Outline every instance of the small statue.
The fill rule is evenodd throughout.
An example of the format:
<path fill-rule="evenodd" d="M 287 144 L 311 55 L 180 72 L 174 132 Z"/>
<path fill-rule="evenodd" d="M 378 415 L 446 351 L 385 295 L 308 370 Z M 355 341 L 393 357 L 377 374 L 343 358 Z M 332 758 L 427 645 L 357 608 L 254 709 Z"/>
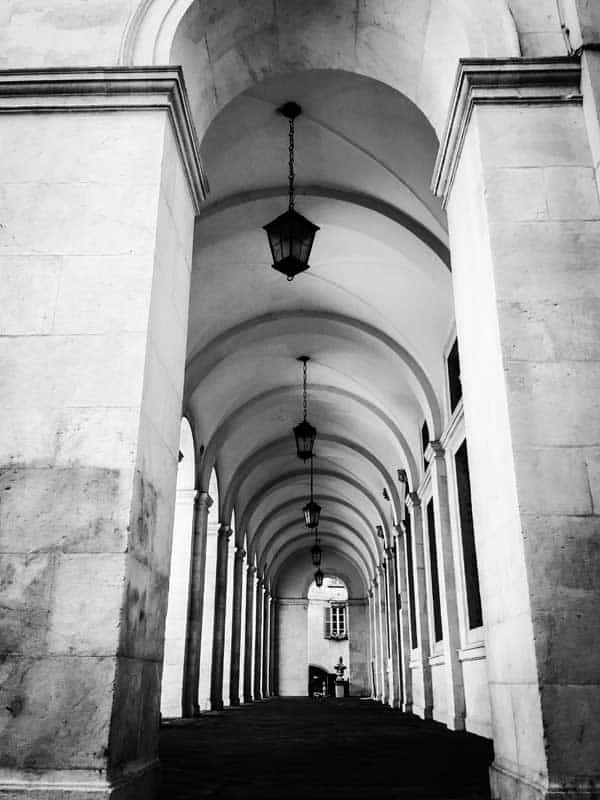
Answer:
<path fill-rule="evenodd" d="M 336 680 L 335 678 L 336 683 L 344 683 L 344 673 L 347 669 L 346 665 L 344 665 L 342 656 L 340 656 L 339 661 L 334 667 L 336 674 Z"/>

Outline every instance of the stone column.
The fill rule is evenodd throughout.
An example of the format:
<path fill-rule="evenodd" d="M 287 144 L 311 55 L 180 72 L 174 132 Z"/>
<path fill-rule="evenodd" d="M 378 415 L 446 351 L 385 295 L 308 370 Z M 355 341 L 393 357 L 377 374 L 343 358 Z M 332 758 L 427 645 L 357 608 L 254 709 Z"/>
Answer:
<path fill-rule="evenodd" d="M 371 695 L 372 699 L 378 699 L 378 672 L 376 622 L 375 606 L 374 585 L 373 583 L 368 591 L 369 617 L 370 660 L 370 673 L 369 678 L 372 690 Z"/>
<path fill-rule="evenodd" d="M 382 685 L 382 694 L 381 701 L 387 705 L 390 701 L 389 678 L 389 641 L 388 622 L 387 583 L 386 572 L 384 563 L 378 564 L 378 582 L 376 590 L 377 604 L 377 613 L 379 632 L 380 660 L 380 678 Z"/>
<path fill-rule="evenodd" d="M 447 678 L 447 726 L 453 730 L 463 730 L 465 725 L 465 701 L 462 669 L 459 660 L 460 638 L 455 575 L 455 567 L 450 524 L 447 474 L 444 449 L 438 441 L 432 441 L 428 447 L 426 456 L 429 460 L 432 490 L 434 501 L 435 527 L 438 556 L 438 563 L 442 624 L 444 637 L 442 642 Z"/>
<path fill-rule="evenodd" d="M 254 683 L 253 692 L 255 701 L 262 699 L 261 683 L 262 679 L 262 641 L 263 619 L 263 599 L 264 587 L 263 580 L 257 574 L 256 581 L 255 606 L 255 625 L 254 648 Z"/>
<path fill-rule="evenodd" d="M 245 632 L 244 667 L 244 702 L 248 703 L 253 701 L 253 674 L 254 652 L 253 646 L 254 640 L 255 589 L 255 581 L 254 576 L 256 572 L 256 567 L 248 564 L 246 574 L 246 609 Z"/>
<path fill-rule="evenodd" d="M 201 491 L 196 494 L 194 505 L 193 528 L 190 570 L 188 606 L 182 696 L 182 716 L 186 718 L 198 716 L 200 712 L 198 699 L 204 594 L 207 531 L 208 513 L 213 501 L 207 492 Z"/>
<path fill-rule="evenodd" d="M 228 544 L 232 531 L 228 525 L 221 524 L 218 531 L 215 595 L 215 605 L 211 678 L 211 710 L 218 710 L 223 708 L 223 672 L 225 637 L 227 580 L 228 566 Z"/>
<path fill-rule="evenodd" d="M 430 638 L 427 605 L 427 599 L 424 546 L 424 533 L 421 500 L 416 492 L 410 492 L 407 498 L 407 507 L 411 516 L 412 548 L 412 557 L 414 577 L 415 597 L 415 606 L 417 618 L 418 648 L 411 652 L 411 666 L 413 690 L 413 712 L 425 719 L 432 718 L 433 700 L 431 669 L 429 664 L 430 650 Z"/>
<path fill-rule="evenodd" d="M 269 653 L 270 631 L 269 627 L 270 621 L 270 593 L 265 587 L 263 602 L 263 626 L 262 649 L 262 668 L 261 689 L 263 698 L 269 697 L 268 678 Z"/>
<path fill-rule="evenodd" d="M 536 798 L 592 797 L 599 782 L 600 700 L 600 560 L 598 512 L 600 501 L 600 447 L 595 433 L 600 429 L 600 308 L 598 274 L 600 207 L 586 117 L 580 94 L 580 68 L 577 58 L 462 62 L 434 183 L 448 210 L 466 431 L 469 443 L 476 545 L 481 584 L 495 757 L 492 773 L 493 798 Z"/>
<path fill-rule="evenodd" d="M 240 704 L 239 692 L 240 676 L 240 659 L 242 616 L 243 570 L 246 551 L 240 547 L 236 547 L 235 555 L 233 581 L 233 605 L 232 628 L 232 640 L 230 670 L 230 702 L 233 707 Z"/>
<path fill-rule="evenodd" d="M 277 597 L 271 597 L 271 619 L 269 625 L 270 636 L 269 639 L 269 647 L 270 651 L 269 660 L 269 696 L 274 697 L 277 693 Z"/>
<path fill-rule="evenodd" d="M 388 614 L 389 622 L 390 655 L 389 686 L 389 702 L 392 707 L 399 708 L 402 702 L 401 688 L 400 648 L 399 629 L 398 594 L 396 567 L 396 556 L 394 547 L 387 547 L 385 551 L 386 555 L 386 566 L 385 573 L 387 581 Z"/>
<path fill-rule="evenodd" d="M 1 205 L 0 266 L 3 299 L 0 332 L 2 395 L 0 546 L 0 660 L 2 664 L 0 753 L 9 770 L 0 775 L 0 792 L 19 797 L 108 798 L 119 787 L 119 797 L 154 796 L 158 772 L 157 749 L 160 687 L 180 425 L 194 219 L 204 193 L 196 146 L 179 69 L 173 68 L 36 70 L 8 71 L 0 76 Z"/>
<path fill-rule="evenodd" d="M 395 547 L 397 563 L 397 569 L 399 596 L 399 627 L 400 649 L 400 670 L 402 685 L 402 702 L 401 707 L 404 712 L 412 713 L 412 675 L 410 667 L 411 647 L 409 590 L 408 584 L 406 552 L 406 538 L 403 534 L 402 522 L 395 531 Z"/>

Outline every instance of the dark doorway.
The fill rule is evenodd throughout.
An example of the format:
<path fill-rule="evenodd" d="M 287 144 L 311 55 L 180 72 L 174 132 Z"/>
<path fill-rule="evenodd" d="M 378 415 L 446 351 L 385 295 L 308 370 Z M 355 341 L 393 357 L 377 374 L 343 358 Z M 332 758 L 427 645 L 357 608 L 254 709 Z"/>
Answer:
<path fill-rule="evenodd" d="M 314 665 L 309 665 L 308 674 L 308 693 L 309 697 L 334 696 L 335 692 L 335 674 L 331 674 L 321 668 Z"/>

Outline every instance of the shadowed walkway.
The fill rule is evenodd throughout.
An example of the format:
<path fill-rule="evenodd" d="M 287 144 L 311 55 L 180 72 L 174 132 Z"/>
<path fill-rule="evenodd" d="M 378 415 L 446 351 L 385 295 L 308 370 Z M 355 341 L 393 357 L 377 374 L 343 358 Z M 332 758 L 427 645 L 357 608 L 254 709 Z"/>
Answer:
<path fill-rule="evenodd" d="M 359 798 L 367 800 L 485 800 L 489 798 L 487 770 L 492 758 L 492 745 L 486 740 L 466 734 L 451 733 L 441 726 L 418 719 L 373 702 L 351 698 L 340 700 L 311 700 L 307 698 L 285 698 L 204 715 L 196 721 L 175 721 L 165 724 L 161 732 L 161 757 L 163 764 L 163 787 L 160 800 L 191 800 L 195 798 L 243 798 L 277 800 L 355 800 Z"/>

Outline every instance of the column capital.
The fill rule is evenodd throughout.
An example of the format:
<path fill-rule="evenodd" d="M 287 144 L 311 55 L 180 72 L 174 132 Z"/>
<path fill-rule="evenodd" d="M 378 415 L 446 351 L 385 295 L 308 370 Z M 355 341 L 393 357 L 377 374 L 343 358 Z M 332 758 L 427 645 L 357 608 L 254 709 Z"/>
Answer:
<path fill-rule="evenodd" d="M 368 589 L 368 594 L 369 598 L 373 598 L 373 589 L 371 588 Z"/>
<path fill-rule="evenodd" d="M 45 111 L 54 113 L 67 112 L 105 112 L 109 110 L 162 110 L 168 112 L 176 133 L 184 169 L 197 213 L 208 193 L 208 184 L 203 170 L 190 108 L 180 67 L 145 66 L 132 68 L 122 67 L 67 67 L 60 69 L 15 70 L 0 76 L 0 108 L 15 112 Z"/>
<path fill-rule="evenodd" d="M 219 526 L 218 533 L 219 537 L 225 537 L 226 539 L 230 538 L 233 532 L 232 528 L 228 524 L 221 523 Z"/>
<path fill-rule="evenodd" d="M 251 564 L 250 563 L 247 567 L 247 573 L 249 577 L 253 576 L 256 572 L 257 571 L 255 566 Z"/>
<path fill-rule="evenodd" d="M 405 484 L 407 487 L 408 483 L 408 478 L 407 471 L 404 469 L 398 469 L 397 472 L 397 477 L 399 482 Z"/>
<path fill-rule="evenodd" d="M 392 559 L 394 557 L 395 553 L 395 548 L 391 546 L 387 546 L 384 551 L 388 559 Z"/>
<path fill-rule="evenodd" d="M 532 59 L 513 58 L 483 59 L 462 59 L 459 63 L 458 71 L 445 130 L 438 153 L 431 186 L 433 193 L 442 199 L 442 207 L 446 206 L 450 194 L 473 109 L 477 105 L 503 104 L 581 103 L 580 82 L 581 68 L 578 60 L 571 57 Z"/>
<path fill-rule="evenodd" d="M 445 450 L 441 443 L 437 439 L 429 442 L 424 455 L 427 461 L 430 462 L 435 459 L 439 459 L 444 458 L 445 454 Z"/>
<path fill-rule="evenodd" d="M 377 565 L 377 571 L 378 571 L 380 575 L 384 573 L 385 567 L 384 563 L 382 561 L 381 563 Z"/>
<path fill-rule="evenodd" d="M 243 547 L 237 546 L 236 545 L 235 554 L 235 558 L 240 561 L 241 561 L 245 558 L 247 554 L 245 549 Z"/>
<path fill-rule="evenodd" d="M 208 510 L 213 504 L 213 500 L 210 496 L 208 492 L 203 490 L 197 490 L 194 502 L 199 510 L 205 508 Z"/>
<path fill-rule="evenodd" d="M 405 524 L 403 520 L 401 520 L 393 526 L 394 531 L 393 535 L 394 539 L 398 539 L 402 537 L 405 533 Z"/>
<path fill-rule="evenodd" d="M 406 504 L 410 511 L 421 506 L 421 500 L 417 492 L 411 492 L 407 495 Z"/>
<path fill-rule="evenodd" d="M 378 584 L 378 582 L 377 575 L 374 575 L 371 581 L 371 585 L 373 590 L 377 588 Z"/>
<path fill-rule="evenodd" d="M 257 588 L 264 588 L 264 579 L 257 574 L 256 579 Z"/>

